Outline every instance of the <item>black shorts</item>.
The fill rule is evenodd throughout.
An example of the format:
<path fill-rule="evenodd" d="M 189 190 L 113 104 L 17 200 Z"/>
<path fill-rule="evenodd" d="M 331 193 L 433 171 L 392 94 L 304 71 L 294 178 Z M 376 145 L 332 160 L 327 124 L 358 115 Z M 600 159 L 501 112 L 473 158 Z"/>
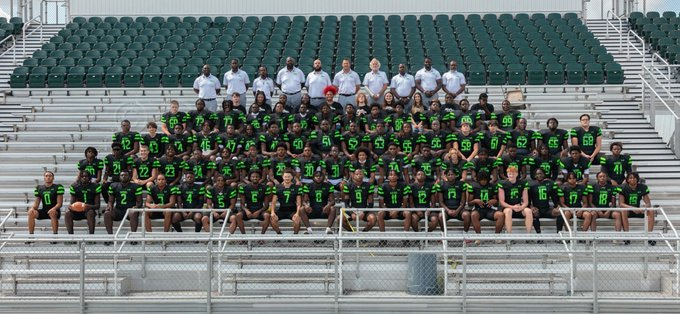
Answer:
<path fill-rule="evenodd" d="M 307 215 L 309 219 L 324 219 L 328 218 L 328 215 L 327 214 L 323 212 L 323 207 L 316 207 L 318 208 L 312 207 L 312 212 Z M 333 210 L 333 208 L 330 209 Z"/>
<path fill-rule="evenodd" d="M 384 220 L 388 220 L 395 219 L 404 220 L 405 218 L 403 212 L 405 211 L 401 208 L 386 208 L 388 209 L 383 212 L 385 212 L 384 216 Z M 392 212 L 397 212 L 396 218 L 395 216 L 394 218 L 389 214 Z M 379 212 L 373 212 L 377 215 L 378 215 Z"/>
<path fill-rule="evenodd" d="M 481 218 L 484 218 L 491 221 L 495 221 L 494 215 L 498 210 L 491 207 L 480 208 L 476 207 L 475 207 L 474 211 L 478 211 L 480 215 Z"/>
<path fill-rule="evenodd" d="M 522 219 L 526 217 L 524 216 L 522 211 L 518 212 L 513 211 L 512 213 L 512 217 L 513 219 L 516 218 L 522 218 Z"/>
<path fill-rule="evenodd" d="M 292 219 L 295 214 L 297 213 L 297 209 L 293 207 L 294 208 L 279 208 L 279 209 L 276 213 L 279 219 L 279 220 L 288 219 Z"/>
<path fill-rule="evenodd" d="M 41 220 L 50 219 L 50 217 L 48 213 L 48 210 L 38 210 L 38 217 L 35 219 Z M 58 209 L 57 211 L 57 220 L 60 218 L 61 214 L 61 213 Z"/>
<path fill-rule="evenodd" d="M 457 215 L 453 216 L 449 216 L 446 212 L 447 220 L 452 219 L 456 219 L 460 221 L 463 221 L 463 217 L 462 216 L 465 211 L 468 211 L 464 208 L 460 210 Z M 457 209 L 457 206 L 456 207 Z"/>
<path fill-rule="evenodd" d="M 164 219 L 164 213 L 162 212 L 151 212 L 149 213 L 150 219 Z"/>
<path fill-rule="evenodd" d="M 553 209 L 551 208 L 538 208 L 539 212 L 538 215 L 539 216 L 534 218 L 555 218 L 557 217 L 553 215 Z"/>
<path fill-rule="evenodd" d="M 87 219 L 87 215 L 88 211 L 81 212 L 69 211 L 73 220 L 80 220 Z M 94 211 L 93 209 L 92 211 Z"/>
<path fill-rule="evenodd" d="M 628 213 L 628 218 L 643 218 L 645 217 L 645 213 L 644 212 L 640 213 L 635 213 L 631 211 L 629 212 Z"/>
<path fill-rule="evenodd" d="M 111 216 L 113 221 L 121 221 L 125 215 L 125 214 L 127 211 L 127 209 L 123 209 L 115 208 L 111 210 Z M 127 219 L 129 220 L 129 215 Z"/>

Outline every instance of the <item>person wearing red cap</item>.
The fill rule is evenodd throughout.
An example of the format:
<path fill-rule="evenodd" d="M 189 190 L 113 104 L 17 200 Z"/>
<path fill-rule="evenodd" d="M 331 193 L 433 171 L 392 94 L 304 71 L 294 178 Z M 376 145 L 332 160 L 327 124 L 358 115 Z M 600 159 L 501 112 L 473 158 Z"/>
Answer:
<path fill-rule="evenodd" d="M 332 112 L 333 112 L 337 115 L 341 115 L 344 111 L 343 106 L 338 102 L 334 101 L 334 96 L 338 93 L 338 89 L 334 86 L 333 85 L 329 85 L 324 88 L 323 92 L 325 96 L 326 99 L 325 104 L 328 104 Z"/>

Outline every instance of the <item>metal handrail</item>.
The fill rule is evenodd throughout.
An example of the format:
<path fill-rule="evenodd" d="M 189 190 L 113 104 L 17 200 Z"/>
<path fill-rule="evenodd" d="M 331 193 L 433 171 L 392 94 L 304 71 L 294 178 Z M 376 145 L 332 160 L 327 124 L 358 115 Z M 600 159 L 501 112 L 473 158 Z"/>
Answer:
<path fill-rule="evenodd" d="M 28 36 L 32 35 L 35 31 L 39 30 L 40 32 L 40 40 L 42 43 L 43 37 L 43 25 L 42 18 L 41 16 L 37 16 L 24 23 L 23 27 L 22 28 L 22 56 L 26 58 L 26 41 L 27 37 L 26 30 L 32 25 L 38 25 L 38 27 L 29 33 L 28 32 Z"/>
<path fill-rule="evenodd" d="M 619 52 L 621 52 L 623 43 L 623 21 L 620 16 L 616 15 L 611 9 L 607 13 L 606 24 L 607 22 L 606 33 L 606 38 L 609 38 L 609 29 L 610 25 L 618 34 L 619 32 Z M 610 21 L 610 15 L 615 18 L 619 21 L 619 28 L 617 29 L 615 25 Z"/>
<path fill-rule="evenodd" d="M 9 218 L 14 215 L 15 210 L 12 208 L 8 209 L 0 209 L 0 212 L 4 212 L 7 211 L 7 213 L 4 217 L 0 222 L 0 230 L 4 229 L 4 227 Z"/>
<path fill-rule="evenodd" d="M 646 86 L 651 90 L 674 117 L 676 120 L 680 119 L 680 118 L 674 111 L 667 103 L 657 92 L 654 87 L 651 86 L 647 81 L 642 74 L 638 74 L 641 79 L 642 84 Z M 670 94 L 673 100 L 675 101 L 676 105 L 680 106 L 680 103 L 673 97 L 672 96 L 668 90 L 664 88 L 665 91 Z M 652 75 L 651 78 L 658 82 L 658 80 Z M 642 68 L 648 71 L 647 67 Z"/>
<path fill-rule="evenodd" d="M 15 50 L 16 44 L 16 37 L 12 34 L 0 41 L 0 45 L 1 44 L 11 39 L 12 40 L 12 44 L 10 47 L 0 54 L 0 57 L 4 56 L 6 54 L 11 50 L 12 50 L 13 65 L 16 65 L 16 48 Z"/>
<path fill-rule="evenodd" d="M 644 67 L 646 64 L 646 43 L 637 33 L 632 30 L 628 30 L 628 35 L 632 35 L 642 43 L 642 51 L 641 51 L 636 47 L 633 44 L 630 39 L 630 36 L 627 37 L 627 59 L 630 60 L 630 49 L 631 47 L 642 56 L 642 62 Z"/>
<path fill-rule="evenodd" d="M 670 88 L 671 80 L 672 82 L 671 71 L 671 66 L 667 60 L 661 56 L 656 52 L 655 52 L 652 57 L 651 64 L 652 68 L 664 78 Z M 658 61 L 664 65 L 667 70 L 667 73 L 662 73 L 662 71 L 657 68 L 653 62 Z"/>

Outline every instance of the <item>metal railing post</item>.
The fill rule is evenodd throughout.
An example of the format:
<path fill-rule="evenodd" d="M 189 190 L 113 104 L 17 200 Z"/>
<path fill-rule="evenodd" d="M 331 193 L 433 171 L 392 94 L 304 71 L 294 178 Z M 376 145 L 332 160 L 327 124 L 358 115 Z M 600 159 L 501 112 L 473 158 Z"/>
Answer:
<path fill-rule="evenodd" d="M 335 253 L 335 268 L 334 273 L 335 287 L 334 306 L 335 314 L 339 313 L 339 301 L 341 285 L 339 284 L 340 278 L 340 254 L 339 250 L 338 239 L 336 238 L 333 242 Z"/>
<path fill-rule="evenodd" d="M 206 280 L 207 284 L 206 297 L 206 313 L 208 314 L 212 313 L 212 271 L 213 267 L 212 263 L 212 239 L 208 241 L 207 250 L 207 257 Z"/>
<path fill-rule="evenodd" d="M 598 294 L 598 283 L 599 285 L 598 276 L 597 251 L 597 238 L 595 238 L 592 244 L 592 278 L 593 286 L 592 290 L 593 298 L 593 313 L 599 313 Z"/>
<path fill-rule="evenodd" d="M 462 260 L 463 265 L 462 266 L 462 309 L 463 313 L 467 313 L 467 246 L 465 242 L 466 241 L 463 241 Z"/>
<path fill-rule="evenodd" d="M 78 244 L 80 244 L 80 287 L 79 300 L 81 309 L 81 313 L 85 313 L 85 249 L 84 242 L 82 241 Z"/>

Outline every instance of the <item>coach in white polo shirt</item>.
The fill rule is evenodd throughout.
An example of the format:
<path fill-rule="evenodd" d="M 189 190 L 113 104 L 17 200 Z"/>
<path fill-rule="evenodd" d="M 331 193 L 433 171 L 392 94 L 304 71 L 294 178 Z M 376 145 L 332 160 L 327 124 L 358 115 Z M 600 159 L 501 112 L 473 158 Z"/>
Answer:
<path fill-rule="evenodd" d="M 351 104 L 356 108 L 356 94 L 359 90 L 361 85 L 361 81 L 358 74 L 350 68 L 350 59 L 343 59 L 342 64 L 342 71 L 336 73 L 333 80 L 333 84 L 338 90 L 338 101 L 342 106 L 344 111 L 347 104 Z"/>
<path fill-rule="evenodd" d="M 450 63 L 450 70 L 443 74 L 442 78 L 443 90 L 446 94 L 451 94 L 454 98 L 456 103 L 463 99 L 463 95 L 462 95 L 465 90 L 466 82 L 465 78 L 463 74 L 457 71 L 457 62 L 452 60 Z"/>
<path fill-rule="evenodd" d="M 416 88 L 422 93 L 422 101 L 425 105 L 429 107 L 431 99 L 438 99 L 439 97 L 438 91 L 442 88 L 442 78 L 438 70 L 432 68 L 432 61 L 428 56 L 424 60 L 424 68 L 423 68 L 416 72 L 415 79 Z"/>
<path fill-rule="evenodd" d="M 204 101 L 206 108 L 212 112 L 216 112 L 217 108 L 217 102 L 216 100 L 217 96 L 220 92 L 221 86 L 218 78 L 211 74 L 211 69 L 209 65 L 204 65 L 202 69 L 202 75 L 196 78 L 193 85 L 193 89 L 200 99 Z"/>
<path fill-rule="evenodd" d="M 411 105 L 411 101 L 412 97 L 416 90 L 414 77 L 410 74 L 406 73 L 406 68 L 405 64 L 399 64 L 398 68 L 400 72 L 392 78 L 390 86 L 391 93 L 397 97 L 397 101 L 400 101 L 404 106 L 405 112 L 410 112 Z"/>
<path fill-rule="evenodd" d="M 301 89 L 305 82 L 305 77 L 303 72 L 299 68 L 295 67 L 295 60 L 291 57 L 287 57 L 286 62 L 286 67 L 280 70 L 277 75 L 276 83 L 279 88 L 286 96 L 286 106 L 292 108 L 296 113 L 301 101 Z"/>
<path fill-rule="evenodd" d="M 247 96 L 246 92 L 250 81 L 248 74 L 244 71 L 239 68 L 239 63 L 237 59 L 231 59 L 231 71 L 227 71 L 224 75 L 222 85 L 225 87 L 227 95 L 233 95 L 234 92 L 239 93 L 240 97 L 241 104 L 247 104 Z"/>
<path fill-rule="evenodd" d="M 379 61 L 375 58 L 370 61 L 369 65 L 371 70 L 370 72 L 366 73 L 363 81 L 363 85 L 367 88 L 369 94 L 368 97 L 368 101 L 369 105 L 377 103 L 382 105 L 384 92 L 385 92 L 389 84 L 386 73 L 380 70 L 381 65 Z"/>
<path fill-rule="evenodd" d="M 322 70 L 322 66 L 321 61 L 318 59 L 313 62 L 313 71 L 308 74 L 305 83 L 310 100 L 310 104 L 317 109 L 326 101 L 323 91 L 325 87 L 332 84 L 330 77 L 326 72 Z"/>
<path fill-rule="evenodd" d="M 275 87 L 273 80 L 268 76 L 267 70 L 265 66 L 260 66 L 258 70 L 259 76 L 253 80 L 253 96 L 256 96 L 257 92 L 261 91 L 264 93 L 266 100 L 265 102 L 271 106 L 271 98 L 273 94 Z"/>

